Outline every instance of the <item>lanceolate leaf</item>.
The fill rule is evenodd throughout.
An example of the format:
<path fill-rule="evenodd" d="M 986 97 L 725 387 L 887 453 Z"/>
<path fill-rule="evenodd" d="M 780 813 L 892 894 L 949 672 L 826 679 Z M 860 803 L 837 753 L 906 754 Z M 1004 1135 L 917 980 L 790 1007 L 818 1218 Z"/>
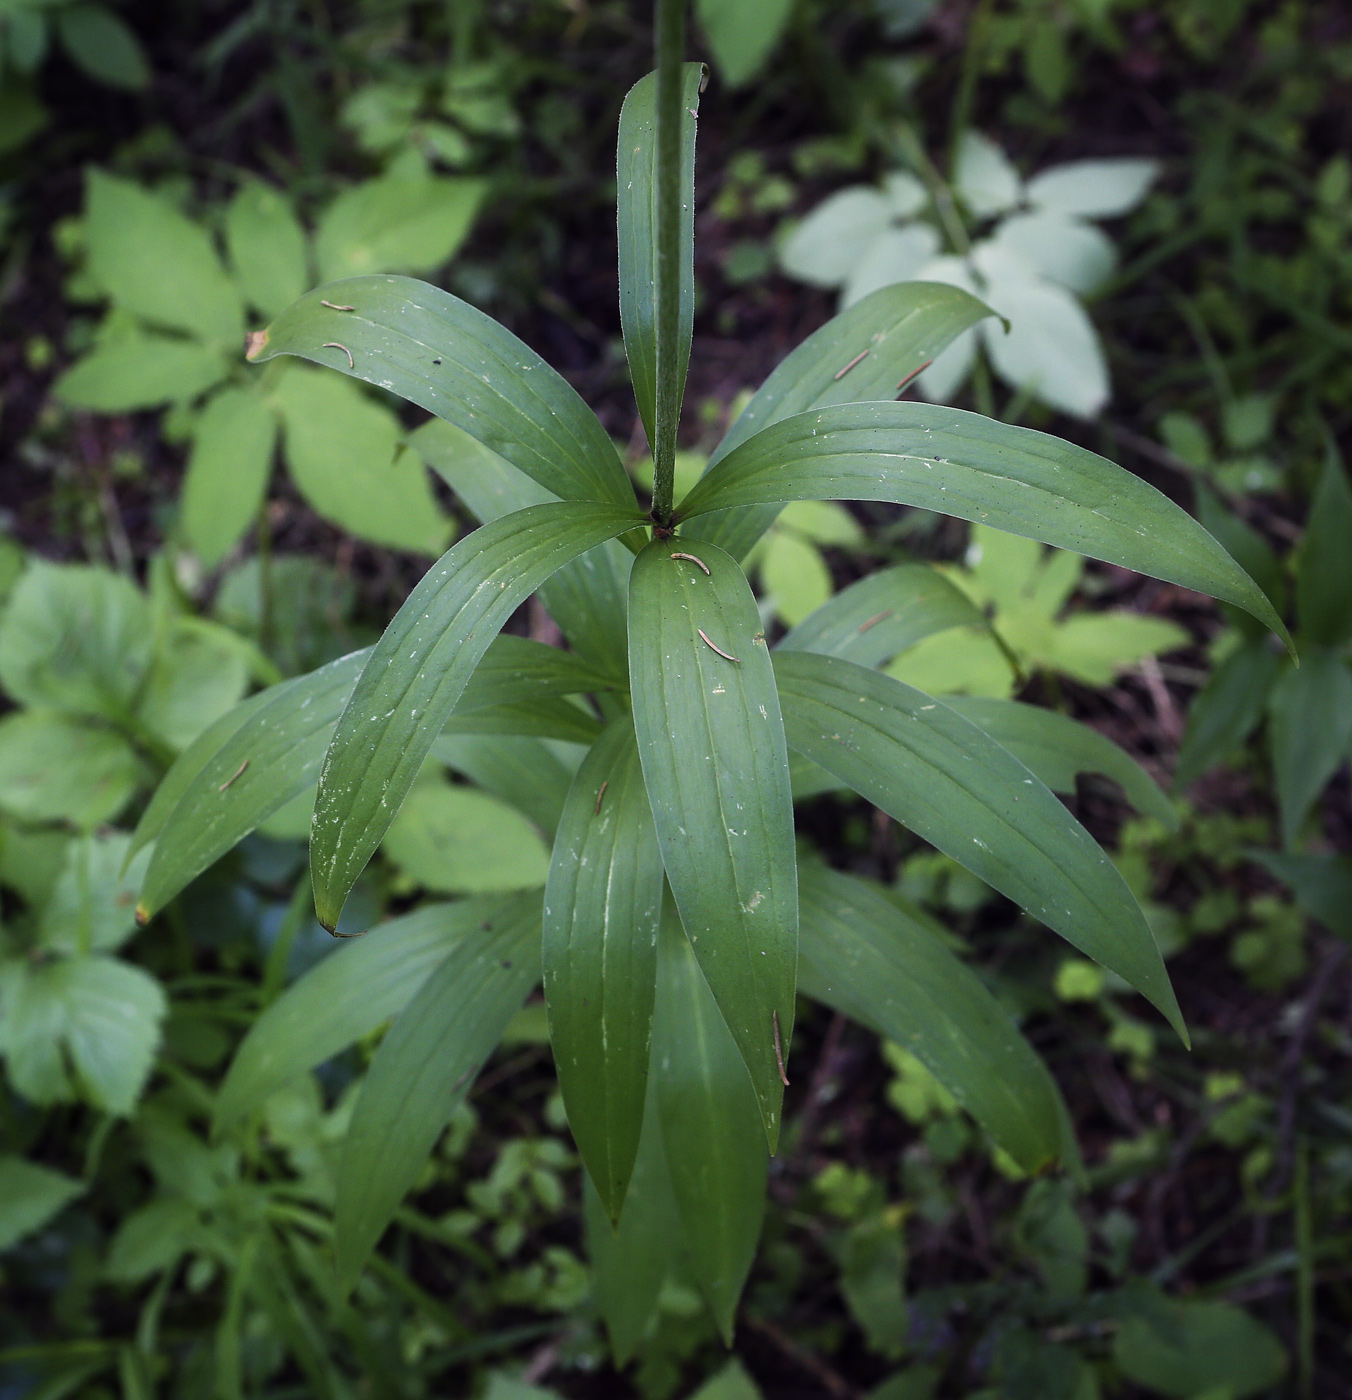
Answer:
<path fill-rule="evenodd" d="M 616 680 L 573 654 L 529 639 L 503 634 L 494 639 L 470 679 L 456 707 L 458 715 L 495 705 L 612 689 Z"/>
<path fill-rule="evenodd" d="M 877 667 L 928 636 L 958 626 L 984 626 L 985 618 L 968 597 L 932 567 L 923 564 L 905 564 L 877 571 L 836 594 L 778 642 L 777 649 L 808 651 L 837 656 L 864 666 Z"/>
<path fill-rule="evenodd" d="M 653 1036 L 653 1070 L 658 1108 L 673 1193 L 677 1204 L 687 1256 L 699 1287 L 726 1343 L 730 1345 L 737 1302 L 755 1254 L 763 1213 L 768 1166 L 756 1099 L 741 1056 L 697 963 L 691 944 L 668 904 L 661 931 L 657 1006 Z"/>
<path fill-rule="evenodd" d="M 611 1221 L 619 1220 L 638 1148 L 646 1092 L 663 884 L 663 867 L 630 718 L 621 715 L 606 729 L 578 770 L 560 823 L 545 893 L 543 953 L 544 982 L 556 1068 L 573 1136 Z"/>
<path fill-rule="evenodd" d="M 1190 706 L 1173 783 L 1175 792 L 1186 787 L 1211 766 L 1223 760 L 1248 738 L 1262 719 L 1270 692 L 1282 669 L 1281 657 L 1272 651 L 1265 635 L 1245 642 L 1218 666 Z"/>
<path fill-rule="evenodd" d="M 347 894 L 377 846 L 488 645 L 512 612 L 564 562 L 637 524 L 637 512 L 594 504 L 554 503 L 529 508 L 482 527 L 449 550 L 415 588 L 377 644 L 340 719 L 320 776 L 311 845 L 311 862 L 318 918 L 327 927 L 334 928 Z"/>
<path fill-rule="evenodd" d="M 560 497 L 630 506 L 634 495 L 614 447 L 598 420 L 568 383 L 516 337 L 475 308 L 434 286 L 405 277 L 369 275 L 327 284 L 301 298 L 277 319 L 250 352 L 250 359 L 265 360 L 281 354 L 298 355 L 385 388 L 455 424 Z"/>
<path fill-rule="evenodd" d="M 620 309 L 625 345 L 638 406 L 650 443 L 656 442 L 658 269 L 657 264 L 657 73 L 649 73 L 629 90 L 621 110 L 617 150 L 618 234 Z M 689 359 L 694 309 L 693 230 L 695 142 L 702 64 L 686 63 L 683 69 L 681 160 L 682 217 L 680 230 L 678 363 L 670 369 L 683 387 Z"/>
<path fill-rule="evenodd" d="M 790 744 L 1034 915 L 1087 954 L 1127 980 L 1158 1007 L 1183 1038 L 1187 1036 L 1170 983 L 1151 932 L 1127 885 L 1097 844 L 1051 792 L 1027 768 L 980 729 L 943 704 L 891 678 L 837 659 L 792 652 L 776 654 L 775 663 Z"/>
<path fill-rule="evenodd" d="M 443 732 L 433 744 L 432 755 L 439 761 L 465 775 L 485 791 L 515 807 L 551 837 L 557 827 L 572 780 L 572 773 L 547 744 L 537 737 L 486 735 L 447 735 Z"/>
<path fill-rule="evenodd" d="M 521 701 L 510 701 L 462 712 L 458 705 L 442 729 L 445 734 L 485 734 L 526 735 L 586 745 L 592 743 L 602 727 L 596 718 L 562 697 L 535 696 Z"/>
<path fill-rule="evenodd" d="M 891 501 L 944 512 L 1117 564 L 1194 589 L 1244 608 L 1290 642 L 1284 626 L 1263 592 L 1208 533 L 1181 508 L 1145 482 L 1098 455 L 1051 436 L 946 407 L 914 403 L 865 403 L 833 407 L 800 414 L 761 431 L 727 456 L 692 489 L 677 514 L 683 519 L 734 506 L 800 499 L 865 499 Z"/>
<path fill-rule="evenodd" d="M 1299 549 L 1296 585 L 1299 632 L 1318 643 L 1335 646 L 1352 638 L 1352 538 L 1352 488 L 1336 450 L 1330 445 L 1324 471 L 1311 505 L 1306 532 Z"/>
<path fill-rule="evenodd" d="M 365 1261 L 406 1192 L 411 1188 L 439 1135 L 539 975 L 540 895 L 536 891 L 514 899 L 455 945 L 402 1012 L 376 1054 L 355 1107 L 339 1168 L 335 1239 L 340 1284 L 345 1291 L 354 1285 Z"/>
<path fill-rule="evenodd" d="M 905 381 L 972 325 L 993 314 L 989 308 L 960 288 L 938 283 L 910 282 L 884 287 L 857 302 L 825 324 L 787 356 L 762 385 L 714 450 L 706 469 L 710 470 L 735 448 L 766 426 L 805 411 L 830 405 L 893 399 Z M 776 517 L 782 502 L 721 513 L 692 523 L 686 535 L 709 539 L 740 559 Z"/>
<path fill-rule="evenodd" d="M 607 542 L 568 562 L 538 590 L 541 599 L 572 645 L 582 654 L 619 679 L 627 675 L 627 641 L 626 637 L 627 579 L 632 557 L 619 542 Z M 558 499 L 505 460 L 450 424 L 435 418 L 411 435 L 409 442 L 433 470 L 445 480 L 481 522 L 487 524 L 506 514 Z"/>
<path fill-rule="evenodd" d="M 799 983 L 802 991 L 887 1036 L 915 1054 L 1002 1147 L 1029 1173 L 1036 1172 L 1061 1154 L 1061 1130 L 1056 1088 L 1045 1066 L 980 979 L 947 949 L 934 932 L 904 910 L 879 887 L 812 862 L 799 868 L 801 917 Z"/>
<path fill-rule="evenodd" d="M 780 1057 L 786 1058 L 793 1019 L 797 927 L 795 851 L 786 747 L 775 680 L 754 598 L 739 565 L 715 546 L 680 540 L 655 540 L 636 558 L 631 576 L 630 619 L 631 693 L 639 751 L 668 879 L 699 963 L 751 1074 L 772 1150 L 777 1141 L 782 1097 Z"/>
<path fill-rule="evenodd" d="M 316 965 L 261 1014 L 240 1046 L 216 1101 L 216 1125 L 226 1126 L 262 1106 L 269 1096 L 296 1076 L 318 1065 L 400 1013 L 435 969 L 463 939 L 476 933 L 485 921 L 492 922 L 506 906 L 501 895 L 427 904 L 413 913 L 373 927 L 367 935 L 347 943 Z"/>
<path fill-rule="evenodd" d="M 1116 781 L 1139 812 L 1153 816 L 1171 831 L 1178 827 L 1178 814 L 1171 801 L 1148 774 L 1124 750 L 1097 731 L 1056 712 L 1036 706 L 990 697 L 956 695 L 945 697 L 943 703 L 984 730 L 1056 793 L 1074 794 L 1079 773 L 1099 773 Z"/>
<path fill-rule="evenodd" d="M 1313 803 L 1344 758 L 1352 735 L 1352 670 L 1333 650 L 1312 646 L 1300 667 L 1287 669 L 1270 696 L 1272 752 L 1284 843 L 1290 849 Z"/>
<path fill-rule="evenodd" d="M 367 650 L 348 655 L 308 675 L 277 685 L 232 710 L 189 747 L 170 771 L 137 830 L 134 849 L 154 837 L 156 843 L 137 908 L 137 918 L 144 923 L 185 886 L 258 825 L 315 781 L 335 725 L 371 652 Z"/>

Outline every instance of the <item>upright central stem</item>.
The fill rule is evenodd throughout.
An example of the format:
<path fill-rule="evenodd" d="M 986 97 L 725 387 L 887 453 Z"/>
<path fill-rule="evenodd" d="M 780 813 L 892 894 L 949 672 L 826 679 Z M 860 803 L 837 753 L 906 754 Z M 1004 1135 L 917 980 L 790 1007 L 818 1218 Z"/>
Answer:
<path fill-rule="evenodd" d="M 653 516 L 664 525 L 672 515 L 676 441 L 680 407 L 681 378 L 679 368 L 681 187 L 682 63 L 685 46 L 685 0 L 655 0 L 656 52 L 658 83 L 657 115 L 656 248 L 657 311 L 656 316 L 656 380 Z"/>

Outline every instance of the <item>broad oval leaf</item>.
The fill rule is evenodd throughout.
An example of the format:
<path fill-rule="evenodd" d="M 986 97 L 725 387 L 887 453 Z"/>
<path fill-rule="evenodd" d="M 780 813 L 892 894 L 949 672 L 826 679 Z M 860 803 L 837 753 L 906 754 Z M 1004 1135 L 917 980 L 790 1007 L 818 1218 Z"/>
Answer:
<path fill-rule="evenodd" d="M 921 403 L 865 403 L 832 407 L 801 414 L 760 431 L 721 461 L 692 489 L 677 514 L 683 519 L 730 507 L 802 499 L 864 499 L 890 501 L 943 512 L 1127 567 L 1236 604 L 1264 622 L 1290 646 L 1289 635 L 1267 597 L 1211 535 L 1165 495 L 1105 458 L 1052 436 L 950 408 Z"/>
<path fill-rule="evenodd" d="M 564 562 L 638 524 L 638 512 L 598 504 L 563 502 L 533 506 L 484 526 L 455 545 L 419 582 L 374 648 L 338 724 L 320 775 L 310 849 L 318 919 L 329 929 L 335 927 L 347 893 L 378 846 L 436 738 L 497 631 L 524 600 Z"/>
<path fill-rule="evenodd" d="M 699 1288 L 727 1345 L 731 1345 L 737 1303 L 755 1255 L 762 1220 L 768 1167 L 756 1093 L 748 1076 L 740 1048 L 734 1041 L 672 907 L 667 904 L 659 944 L 659 978 L 653 1036 L 655 1094 L 673 1195 L 677 1203 L 686 1255 Z"/>
<path fill-rule="evenodd" d="M 540 895 L 536 892 L 520 895 L 459 941 L 403 1010 L 376 1053 L 354 1110 L 339 1166 L 334 1245 L 341 1288 L 346 1292 L 354 1285 L 369 1254 L 407 1191 L 413 1186 L 432 1147 L 530 989 L 539 980 Z"/>
<path fill-rule="evenodd" d="M 782 1099 L 780 1056 L 787 1056 L 793 1017 L 797 951 L 796 860 L 786 745 L 772 666 L 754 597 L 738 564 L 714 545 L 673 539 L 652 541 L 632 566 L 629 619 L 632 704 L 640 757 L 668 879 L 701 967 L 751 1074 L 772 1150 L 777 1140 Z"/>
<path fill-rule="evenodd" d="M 156 842 L 137 908 L 137 919 L 144 923 L 184 887 L 276 811 L 315 781 L 337 721 L 372 650 L 368 649 L 345 656 L 312 673 L 274 686 L 227 713 L 194 742 L 171 768 L 136 831 L 133 852 L 153 838 Z"/>
<path fill-rule="evenodd" d="M 1045 1066 L 980 979 L 944 946 L 938 935 L 877 886 L 813 862 L 800 866 L 800 990 L 892 1039 L 916 1055 L 1002 1148 L 1028 1172 L 1035 1173 L 1062 1154 L 1062 1141 L 1057 1089 Z"/>
<path fill-rule="evenodd" d="M 487 896 L 450 903 L 428 903 L 412 913 L 375 926 L 364 937 L 348 942 L 313 967 L 262 1013 L 241 1043 L 215 1102 L 215 1122 L 219 1130 L 255 1111 L 291 1079 L 325 1061 L 399 1014 L 452 949 L 506 907 L 502 896 Z"/>
<path fill-rule="evenodd" d="M 630 717 L 622 715 L 609 725 L 579 768 L 560 822 L 545 892 L 543 927 L 544 985 L 556 1068 L 573 1136 L 611 1221 L 619 1220 L 639 1144 L 647 1082 L 663 884 L 663 868 Z"/>
<path fill-rule="evenodd" d="M 904 564 L 876 571 L 837 593 L 778 642 L 777 650 L 800 650 L 841 657 L 864 666 L 876 667 L 928 636 L 959 626 L 984 626 L 985 616 L 961 590 L 928 564 Z"/>
<path fill-rule="evenodd" d="M 803 652 L 775 653 L 789 744 L 1033 914 L 1081 950 L 1127 980 L 1158 1007 L 1186 1042 L 1186 1031 L 1155 940 L 1128 886 L 1098 845 L 1043 783 L 981 729 L 938 701 L 891 678 L 844 661 Z"/>
<path fill-rule="evenodd" d="M 249 351 L 257 362 L 285 354 L 301 356 L 384 388 L 455 424 L 560 497 L 632 506 L 633 492 L 614 447 L 598 420 L 568 383 L 516 337 L 474 307 L 429 284 L 399 276 L 367 276 L 333 282 L 302 297 L 277 319 Z"/>
<path fill-rule="evenodd" d="M 1047 708 L 991 697 L 954 695 L 944 697 L 944 704 L 981 728 L 1056 793 L 1074 794 L 1078 773 L 1097 773 L 1115 780 L 1138 811 L 1153 817 L 1171 831 L 1179 826 L 1178 814 L 1172 802 L 1148 773 L 1117 744 L 1088 726 Z"/>
<path fill-rule="evenodd" d="M 650 444 L 657 441 L 658 356 L 657 315 L 660 276 L 657 251 L 657 73 L 643 76 L 627 93 L 620 113 L 617 149 L 617 205 L 620 311 L 625 346 L 638 407 Z M 693 228 L 694 220 L 694 161 L 697 114 L 703 67 L 700 63 L 683 64 L 680 186 L 682 195 L 678 276 L 679 315 L 676 365 L 670 368 L 677 381 L 676 404 L 686 377 L 693 328 L 694 302 Z"/>
<path fill-rule="evenodd" d="M 838 404 L 892 399 L 910 377 L 940 354 L 958 336 L 993 312 L 962 288 L 935 282 L 909 282 L 882 288 L 839 313 L 800 344 L 771 373 L 714 449 L 706 473 L 737 447 L 769 425 L 811 409 Z M 684 534 L 709 539 L 740 559 L 778 514 L 779 504 L 752 507 L 698 520 Z"/>

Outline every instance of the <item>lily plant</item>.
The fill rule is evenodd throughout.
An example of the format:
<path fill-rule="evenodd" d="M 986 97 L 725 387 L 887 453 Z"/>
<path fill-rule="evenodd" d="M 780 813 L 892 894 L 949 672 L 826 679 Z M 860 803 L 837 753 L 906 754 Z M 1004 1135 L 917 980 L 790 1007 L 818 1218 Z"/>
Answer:
<path fill-rule="evenodd" d="M 693 170 L 701 65 L 684 62 L 685 0 L 657 0 L 657 68 L 629 91 L 618 125 L 620 307 L 634 393 L 655 456 L 651 504 L 638 498 L 608 433 L 566 381 L 510 332 L 454 295 L 403 276 L 359 276 L 320 287 L 291 305 L 254 343 L 252 360 L 295 355 L 392 391 L 437 416 L 430 455 L 484 522 L 434 563 L 374 646 L 254 695 L 217 722 L 177 760 L 143 816 L 134 845 L 154 844 L 138 912 L 146 920 L 260 822 L 317 783 L 309 852 L 316 912 L 328 929 L 446 733 L 550 735 L 590 743 L 553 812 L 553 854 L 543 890 L 453 902 L 378 926 L 312 970 L 266 1011 L 243 1043 L 217 1102 L 218 1126 L 237 1125 L 289 1079 L 388 1023 L 355 1105 L 339 1168 L 334 1247 L 340 1282 L 349 1289 L 509 1020 L 542 979 L 563 1103 L 586 1170 L 595 1285 L 618 1360 L 633 1353 L 670 1268 L 693 1277 L 726 1337 L 756 1248 L 767 1172 L 792 1071 L 796 992 L 816 998 L 905 1045 L 1025 1171 L 1075 1158 L 1064 1107 L 1045 1067 L 980 980 L 890 891 L 797 855 L 794 793 L 850 787 L 1147 996 L 1186 1040 L 1184 1022 L 1147 920 L 1111 861 L 1055 795 L 1079 765 L 1118 774 L 1130 790 L 1159 793 L 1123 752 L 1064 717 L 1014 702 L 944 703 L 875 669 L 904 646 L 972 617 L 971 604 L 930 569 L 904 565 L 855 584 L 772 646 L 741 562 L 787 502 L 855 498 L 942 511 L 1212 594 L 1286 635 L 1267 597 L 1215 539 L 1174 502 L 1110 461 L 1060 439 L 947 407 L 894 400 L 900 385 L 991 311 L 956 286 L 906 282 L 854 303 L 789 354 L 748 402 L 683 500 L 672 498 L 677 429 L 694 325 Z M 497 633 L 537 591 L 570 645 L 567 650 Z"/>

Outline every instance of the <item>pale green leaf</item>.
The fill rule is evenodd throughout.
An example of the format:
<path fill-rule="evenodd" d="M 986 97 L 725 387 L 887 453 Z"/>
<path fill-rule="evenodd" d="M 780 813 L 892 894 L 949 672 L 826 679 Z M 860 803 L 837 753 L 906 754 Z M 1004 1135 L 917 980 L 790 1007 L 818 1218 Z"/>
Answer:
<path fill-rule="evenodd" d="M 761 71 L 783 32 L 793 8 L 793 0 L 696 0 L 696 15 L 709 43 L 721 78 L 731 89 L 741 86 Z"/>
<path fill-rule="evenodd" d="M 1035 658 L 1090 686 L 1103 687 L 1111 685 L 1119 673 L 1150 657 L 1189 645 L 1192 639 L 1189 633 L 1177 624 L 1163 618 L 1146 616 L 1124 610 L 1080 611 L 1054 628 L 1047 654 Z"/>
<path fill-rule="evenodd" d="M 1019 202 L 1021 194 L 1021 179 L 1009 159 L 995 142 L 978 131 L 970 130 L 963 133 L 958 151 L 954 179 L 956 192 L 972 214 L 980 219 L 1001 213 L 1013 207 Z"/>
<path fill-rule="evenodd" d="M 782 244 L 779 254 L 781 267 L 790 276 L 814 286 L 825 288 L 842 286 L 877 238 L 889 227 L 894 216 L 891 204 L 881 192 L 869 186 L 852 186 L 835 193 L 814 208 L 792 231 Z"/>
<path fill-rule="evenodd" d="M 768 603 L 783 622 L 791 627 L 802 622 L 830 598 L 832 585 L 831 574 L 819 550 L 810 542 L 783 530 L 775 530 L 770 535 L 760 559 L 759 568 L 760 581 Z"/>
<path fill-rule="evenodd" d="M 211 398 L 195 424 L 193 442 L 183 486 L 181 507 L 183 524 L 189 545 L 209 569 L 220 563 L 256 517 L 264 499 L 272 463 L 276 432 L 276 418 L 266 402 L 253 388 L 225 388 Z"/>
<path fill-rule="evenodd" d="M 1115 218 L 1129 212 L 1139 204 L 1156 178 L 1160 169 L 1158 161 L 1141 158 L 1115 158 L 1071 162 L 1047 168 L 1029 181 L 1025 191 L 1027 202 L 1036 207 L 1082 218 Z"/>
<path fill-rule="evenodd" d="M 938 233 L 927 223 L 910 223 L 900 227 L 889 227 L 877 235 L 851 270 L 841 296 L 842 308 L 852 305 L 878 289 L 899 283 L 912 281 L 938 252 L 941 245 Z"/>
<path fill-rule="evenodd" d="M 436 738 L 496 632 L 523 601 L 565 561 L 635 526 L 639 513 L 602 505 L 563 502 L 532 507 L 479 528 L 442 557 L 411 593 L 373 651 L 337 727 L 320 779 L 311 849 L 317 913 L 326 927 L 334 927 L 347 893 L 380 842 Z"/>
<path fill-rule="evenodd" d="M 543 971 L 553 1053 L 571 1130 L 610 1220 L 619 1220 L 638 1150 L 647 1082 L 664 871 L 631 721 L 621 716 L 611 723 L 580 766 L 564 808 L 546 885 L 543 927 Z"/>
<path fill-rule="evenodd" d="M 57 399 L 73 408 L 105 413 L 126 413 L 192 400 L 221 381 L 227 375 L 227 364 L 220 351 L 196 341 L 134 328 L 107 339 L 58 377 L 51 390 Z"/>
<path fill-rule="evenodd" d="M 42 711 L 25 711 L 0 718 L 0 808 L 19 819 L 32 822 L 67 821 L 85 830 L 113 818 L 124 808 L 144 776 L 140 763 L 129 743 L 113 731 Z"/>
<path fill-rule="evenodd" d="M 1115 270 L 1117 259 L 1113 243 L 1100 230 L 1079 220 L 1048 212 L 1036 212 L 1014 216 L 1003 221 L 994 234 L 995 247 L 1014 254 L 1028 263 L 1041 275 L 1078 294 L 1085 294 L 1100 286 Z"/>
<path fill-rule="evenodd" d="M 265 182 L 251 179 L 243 183 L 226 209 L 225 227 L 227 244 L 233 267 L 248 302 L 266 317 L 276 316 L 305 292 L 310 282 L 305 234 L 287 198 Z"/>
<path fill-rule="evenodd" d="M 793 1021 L 797 926 L 795 852 L 787 757 L 773 671 L 754 597 L 737 563 L 719 549 L 701 542 L 654 540 L 634 561 L 630 599 L 631 691 L 639 751 L 668 879 L 704 974 L 750 1071 L 772 1149 L 778 1137 L 782 1086 L 775 1039 L 786 1061 Z M 701 562 L 671 557 L 689 551 Z"/>
<path fill-rule="evenodd" d="M 149 673 L 138 707 L 138 716 L 148 729 L 179 752 L 240 701 L 249 683 L 248 658 L 226 630 L 194 619 L 192 625 L 170 622 Z"/>
<path fill-rule="evenodd" d="M 335 1240 L 340 1286 L 350 1289 L 404 1195 L 414 1184 L 431 1149 L 529 990 L 538 981 L 540 966 L 540 895 L 522 894 L 455 945 L 401 1013 L 374 1058 L 354 1110 L 339 1169 Z"/>
<path fill-rule="evenodd" d="M 136 894 L 144 869 L 144 860 L 127 868 L 131 836 L 121 832 L 105 832 L 77 838 L 66 845 L 63 866 L 40 916 L 39 939 L 43 948 L 64 953 L 106 952 L 118 949 L 134 932 Z"/>

